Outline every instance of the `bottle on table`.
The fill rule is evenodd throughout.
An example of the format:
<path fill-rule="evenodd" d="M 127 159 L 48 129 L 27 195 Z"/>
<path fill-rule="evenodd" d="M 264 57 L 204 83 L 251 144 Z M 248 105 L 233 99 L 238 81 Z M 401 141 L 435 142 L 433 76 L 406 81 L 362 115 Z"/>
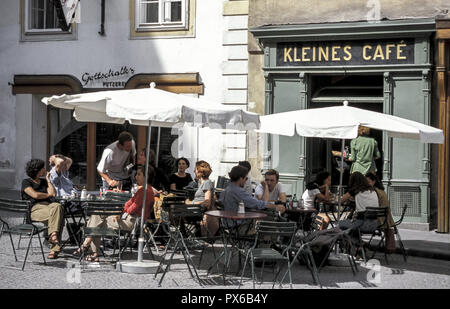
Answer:
<path fill-rule="evenodd" d="M 245 208 L 244 203 L 242 200 L 239 204 L 238 213 L 245 213 Z"/>
<path fill-rule="evenodd" d="M 82 199 L 86 199 L 87 197 L 87 192 L 86 187 L 82 187 L 84 188 L 82 189 L 80 198 Z"/>
<path fill-rule="evenodd" d="M 292 200 L 292 208 L 294 209 L 298 208 L 298 201 L 295 193 Z"/>

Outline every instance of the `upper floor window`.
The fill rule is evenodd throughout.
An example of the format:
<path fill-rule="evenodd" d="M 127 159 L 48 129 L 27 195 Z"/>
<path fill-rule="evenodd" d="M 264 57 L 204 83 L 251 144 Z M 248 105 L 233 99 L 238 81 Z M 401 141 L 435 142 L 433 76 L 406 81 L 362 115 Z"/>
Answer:
<path fill-rule="evenodd" d="M 156 29 L 154 30 L 168 30 L 187 29 L 188 11 L 188 0 L 136 0 L 136 31 L 142 30 L 145 31 Z"/>
<path fill-rule="evenodd" d="M 76 39 L 76 29 L 75 22 L 72 26 L 69 31 L 63 31 L 60 27 L 55 7 L 53 2 L 58 0 L 21 0 L 22 11 L 22 15 L 21 19 L 22 23 L 22 35 L 21 37 L 22 41 L 36 41 L 59 40 L 72 40 Z"/>
<path fill-rule="evenodd" d="M 37 31 L 41 32 L 46 31 L 61 31 L 57 17 L 56 10 L 51 0 L 29 0 L 27 1 L 26 16 L 27 14 L 26 23 L 26 31 Z"/>

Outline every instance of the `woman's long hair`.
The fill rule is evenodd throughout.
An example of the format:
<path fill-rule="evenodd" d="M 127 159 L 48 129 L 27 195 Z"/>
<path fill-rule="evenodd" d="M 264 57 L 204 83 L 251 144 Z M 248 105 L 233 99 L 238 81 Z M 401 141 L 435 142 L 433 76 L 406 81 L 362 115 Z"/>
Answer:
<path fill-rule="evenodd" d="M 369 184 L 366 177 L 361 173 L 359 172 L 355 172 L 351 174 L 349 181 L 349 191 L 352 196 L 354 196 L 361 192 L 368 191 L 372 191 L 374 190 Z"/>
<path fill-rule="evenodd" d="M 384 191 L 385 190 L 383 185 L 379 179 L 378 176 L 370 172 L 365 175 L 365 176 L 375 182 L 373 186 L 379 189 Z"/>

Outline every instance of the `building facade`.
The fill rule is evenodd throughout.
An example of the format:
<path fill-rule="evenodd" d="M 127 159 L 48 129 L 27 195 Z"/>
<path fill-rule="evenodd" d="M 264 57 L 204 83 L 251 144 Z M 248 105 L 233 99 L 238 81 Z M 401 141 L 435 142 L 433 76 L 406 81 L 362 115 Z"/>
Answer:
<path fill-rule="evenodd" d="M 135 126 L 75 122 L 70 111 L 47 107 L 40 101 L 44 96 L 81 93 L 102 90 L 129 89 L 149 87 L 150 82 L 156 82 L 157 88 L 187 95 L 199 96 L 212 101 L 243 107 L 247 106 L 247 8 L 231 7 L 228 1 L 190 0 L 165 0 L 145 1 L 139 0 L 85 1 L 81 2 L 80 23 L 73 23 L 68 32 L 60 29 L 52 1 L 20 0 L 9 0 L 1 2 L 0 19 L 0 103 L 2 112 L 0 116 L 0 187 L 18 189 L 25 175 L 24 166 L 30 158 L 46 159 L 52 153 L 62 153 L 75 159 L 71 172 L 75 183 L 93 189 L 98 186 L 100 179 L 95 170 L 104 147 L 115 140 L 120 131 L 127 130 L 134 134 L 138 149 L 145 148 L 147 128 Z M 191 171 L 195 161 L 199 159 L 209 161 L 213 170 L 212 178 L 227 174 L 229 167 L 246 158 L 246 134 L 220 130 L 185 128 L 179 129 L 152 129 L 151 146 L 157 154 L 158 165 L 170 174 L 176 157 L 184 156 L 191 160 Z M 163 104 L 162 101 L 148 104 Z"/>
<path fill-rule="evenodd" d="M 378 142 L 383 157 L 377 161 L 377 174 L 383 182 L 389 195 L 393 215 L 399 218 L 403 204 L 408 204 L 405 222 L 411 226 L 426 230 L 437 227 L 441 232 L 448 232 L 448 164 L 448 127 L 445 123 L 446 107 L 449 99 L 441 92 L 448 87 L 448 81 L 437 75 L 448 75 L 448 44 L 444 42 L 448 34 L 445 22 L 448 18 L 449 4 L 445 1 L 335 1 L 331 3 L 305 0 L 299 1 L 249 0 L 249 102 L 255 102 L 255 110 L 267 114 L 303 109 L 339 105 L 346 99 L 353 106 L 402 117 L 444 129 L 447 141 L 443 146 L 422 144 L 413 140 L 387 138 L 386 134 L 372 130 L 372 135 Z M 340 150 L 340 141 L 298 137 L 268 136 L 257 153 L 263 169 L 275 168 L 280 171 L 281 180 L 286 186 L 289 194 L 302 194 L 306 182 L 311 181 L 320 170 L 328 170 L 333 176 L 333 185 L 339 182 L 336 159 L 331 154 L 331 150 Z M 349 174 L 347 170 L 343 181 L 348 180 Z"/>

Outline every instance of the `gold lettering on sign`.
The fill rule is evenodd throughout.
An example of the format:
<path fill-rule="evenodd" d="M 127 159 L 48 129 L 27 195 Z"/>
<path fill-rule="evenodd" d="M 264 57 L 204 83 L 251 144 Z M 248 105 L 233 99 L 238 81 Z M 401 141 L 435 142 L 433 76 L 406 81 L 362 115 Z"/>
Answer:
<path fill-rule="evenodd" d="M 371 56 L 367 56 L 367 49 L 371 49 L 373 48 L 369 45 L 365 45 L 363 48 L 363 59 L 366 60 L 370 60 L 371 58 Z"/>
<path fill-rule="evenodd" d="M 294 48 L 294 61 L 296 62 L 300 62 L 301 60 L 300 58 L 299 60 L 297 53 L 298 49 L 296 48 Z"/>
<path fill-rule="evenodd" d="M 284 62 L 287 62 L 288 61 L 287 59 L 289 58 L 289 62 L 292 62 L 293 61 L 291 56 L 290 55 L 292 48 L 284 48 Z"/>
<path fill-rule="evenodd" d="M 382 47 L 381 45 L 377 45 L 374 55 L 372 59 L 373 60 L 375 61 L 377 58 L 382 58 L 380 59 L 384 60 L 384 57 Z"/>
<path fill-rule="evenodd" d="M 347 45 L 344 48 L 344 53 L 347 55 L 343 57 L 345 61 L 348 61 L 352 59 L 352 55 L 350 51 L 351 50 L 351 46 Z"/>
<path fill-rule="evenodd" d="M 400 60 L 405 60 L 407 59 L 406 56 L 401 56 L 402 51 L 403 52 L 402 48 L 408 46 L 405 44 L 398 44 L 397 47 L 397 59 Z"/>
<path fill-rule="evenodd" d="M 341 58 L 337 57 L 338 50 L 342 47 L 340 46 L 333 46 L 332 49 L 332 61 L 340 61 L 340 59 Z"/>
<path fill-rule="evenodd" d="M 325 49 L 325 51 L 323 47 L 319 47 L 319 57 L 318 61 L 322 61 L 322 56 L 325 61 L 329 61 L 329 50 L 327 46 Z"/>
<path fill-rule="evenodd" d="M 392 48 L 396 47 L 395 46 L 395 44 L 387 44 L 386 47 L 386 55 L 385 59 L 388 60 L 390 59 L 391 49 Z"/>
<path fill-rule="evenodd" d="M 303 62 L 309 62 L 310 60 L 311 59 L 307 58 L 307 49 L 308 51 L 312 48 L 308 47 L 303 47 L 302 50 L 302 58 Z"/>
<path fill-rule="evenodd" d="M 313 60 L 311 61 L 315 62 L 316 60 L 316 48 L 317 47 L 313 46 Z"/>

